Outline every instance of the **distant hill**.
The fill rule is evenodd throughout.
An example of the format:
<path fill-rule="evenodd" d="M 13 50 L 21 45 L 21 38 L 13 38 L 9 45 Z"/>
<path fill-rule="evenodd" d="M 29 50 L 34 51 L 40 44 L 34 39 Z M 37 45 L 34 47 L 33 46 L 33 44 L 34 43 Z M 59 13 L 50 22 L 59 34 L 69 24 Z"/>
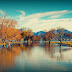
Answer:
<path fill-rule="evenodd" d="M 38 36 L 36 35 L 41 35 L 46 33 L 43 31 L 38 31 L 40 32 L 35 32 L 37 33 L 33 32 L 34 34 L 34 35 Z"/>
<path fill-rule="evenodd" d="M 38 36 L 36 35 L 41 35 L 46 33 L 43 31 L 38 31 L 40 32 L 35 32 L 37 33 L 33 32 L 34 34 L 34 35 Z M 68 30 L 64 29 L 63 32 L 66 33 L 66 32 L 72 34 L 72 32 Z M 57 33 L 61 32 L 60 31 L 60 29 L 56 30 Z M 64 37 L 64 36 L 63 35 L 63 37 Z"/>
<path fill-rule="evenodd" d="M 66 32 L 72 34 L 72 32 L 68 30 L 64 29 L 63 32 L 66 33 Z M 61 31 L 58 29 L 57 32 L 58 33 Z"/>
<path fill-rule="evenodd" d="M 68 33 L 72 34 L 72 32 L 68 30 L 64 29 L 63 31 L 64 33 Z M 55 32 L 59 33 L 61 31 L 59 29 Z M 65 38 L 64 34 L 62 37 Z M 66 37 L 69 38 L 70 38 L 70 37 Z M 71 37 L 71 38 L 72 38 L 72 37 Z"/>
<path fill-rule="evenodd" d="M 35 36 L 40 35 L 42 35 L 46 33 L 43 31 L 37 31 L 39 32 L 34 33 L 36 32 L 33 32 Z M 66 33 L 66 32 L 72 34 L 72 32 L 66 29 L 64 29 L 63 32 Z M 60 31 L 60 29 L 56 30 L 57 33 L 61 32 Z M 22 29 L 19 30 L 22 31 Z"/>

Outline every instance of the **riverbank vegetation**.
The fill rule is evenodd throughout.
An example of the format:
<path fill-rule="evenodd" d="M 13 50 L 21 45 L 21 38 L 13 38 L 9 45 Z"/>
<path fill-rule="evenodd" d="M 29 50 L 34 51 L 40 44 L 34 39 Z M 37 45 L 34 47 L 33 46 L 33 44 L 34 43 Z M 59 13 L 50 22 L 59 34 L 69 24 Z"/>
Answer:
<path fill-rule="evenodd" d="M 64 28 L 60 28 L 60 27 L 56 29 L 52 29 L 49 31 L 45 31 L 45 33 L 43 34 L 38 35 L 34 35 L 33 31 L 31 30 L 33 29 L 28 28 L 24 28 L 24 27 L 21 29 L 16 29 L 17 24 L 18 24 L 16 20 L 8 19 L 7 19 L 3 17 L 4 18 L 0 18 L 0 41 L 1 43 L 0 44 L 5 44 L 3 45 L 8 44 L 9 46 L 9 43 L 14 42 L 12 43 L 16 42 L 14 43 L 18 42 L 27 41 L 28 42 L 39 41 L 43 40 L 41 41 L 49 41 L 50 44 L 52 40 L 53 41 L 59 41 L 61 44 L 63 40 L 66 41 L 67 39 L 71 40 L 72 38 L 72 34 L 70 33 L 64 32 Z"/>

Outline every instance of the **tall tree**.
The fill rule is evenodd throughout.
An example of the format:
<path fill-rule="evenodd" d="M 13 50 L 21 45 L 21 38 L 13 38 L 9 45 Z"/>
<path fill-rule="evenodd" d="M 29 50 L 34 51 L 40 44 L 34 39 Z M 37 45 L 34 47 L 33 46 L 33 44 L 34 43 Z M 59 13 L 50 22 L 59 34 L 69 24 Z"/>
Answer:
<path fill-rule="evenodd" d="M 57 29 L 58 31 L 56 35 L 57 39 L 61 42 L 59 43 L 62 43 L 62 37 L 64 33 L 64 28 L 59 28 Z"/>
<path fill-rule="evenodd" d="M 72 38 L 72 34 L 65 32 L 67 33 L 64 33 L 65 38 L 67 39 L 67 38 L 71 39 Z"/>
<path fill-rule="evenodd" d="M 30 38 L 32 40 L 33 35 L 34 35 L 31 29 L 29 28 L 27 29 L 25 28 L 22 33 L 23 34 L 21 34 L 23 38 L 24 36 L 24 39 L 28 41 Z"/>
<path fill-rule="evenodd" d="M 17 25 L 17 21 L 9 19 L 3 18 L 1 18 L 0 21 L 0 35 L 2 39 L 3 42 L 10 40 L 12 40 L 14 37 L 17 38 L 15 37 L 21 33 L 20 30 L 15 29 L 16 25 Z"/>

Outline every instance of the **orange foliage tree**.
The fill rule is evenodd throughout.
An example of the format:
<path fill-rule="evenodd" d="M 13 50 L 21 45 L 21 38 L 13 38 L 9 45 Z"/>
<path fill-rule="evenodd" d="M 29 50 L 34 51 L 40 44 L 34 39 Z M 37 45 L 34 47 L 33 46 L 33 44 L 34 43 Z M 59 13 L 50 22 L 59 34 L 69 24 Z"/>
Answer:
<path fill-rule="evenodd" d="M 32 40 L 33 38 L 33 41 L 40 41 L 40 37 L 38 36 L 33 36 Z"/>
<path fill-rule="evenodd" d="M 15 28 L 16 24 L 17 26 L 17 21 L 8 19 L 3 18 L 5 19 L 0 19 L 1 24 L 0 25 L 0 35 L 2 39 L 3 42 L 10 40 L 20 40 L 21 36 L 20 34 L 21 34 L 20 30 L 16 29 Z"/>
<path fill-rule="evenodd" d="M 49 44 L 50 42 L 55 36 L 52 32 L 51 30 L 50 32 L 46 32 L 45 35 L 46 40 L 49 40 Z"/>
<path fill-rule="evenodd" d="M 32 40 L 33 35 L 34 35 L 31 29 L 29 28 L 27 29 L 26 27 L 26 30 L 23 30 L 21 35 L 22 35 L 23 38 L 28 41 L 30 38 Z"/>

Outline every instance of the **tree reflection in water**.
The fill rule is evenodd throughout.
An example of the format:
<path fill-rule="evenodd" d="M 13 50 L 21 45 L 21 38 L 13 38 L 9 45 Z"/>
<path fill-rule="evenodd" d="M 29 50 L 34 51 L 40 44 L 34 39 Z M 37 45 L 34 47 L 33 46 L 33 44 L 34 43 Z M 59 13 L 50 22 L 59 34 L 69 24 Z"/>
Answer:
<path fill-rule="evenodd" d="M 24 44 L 26 45 L 22 44 L 14 44 L 10 46 L 7 47 L 9 48 L 2 47 L 4 48 L 0 49 L 0 67 L 4 70 L 5 70 L 9 67 L 11 67 L 15 66 L 14 60 L 15 56 L 17 56 L 22 52 L 20 51 L 24 51 L 28 52 L 28 54 L 29 56 L 31 52 L 31 48 L 34 46 L 31 44 L 26 44 L 28 45 Z"/>
<path fill-rule="evenodd" d="M 45 50 L 49 55 L 52 59 L 56 57 L 54 55 L 55 51 L 55 46 L 53 44 L 49 43 L 45 43 Z"/>
<path fill-rule="evenodd" d="M 14 62 L 14 57 L 20 54 L 21 47 L 19 46 L 14 45 L 14 46 L 6 48 L 2 48 L 0 51 L 0 66 L 4 69 L 8 68 L 6 67 L 11 67 L 15 65 Z"/>
<path fill-rule="evenodd" d="M 60 52 L 60 56 L 57 56 L 57 60 L 59 61 L 63 60 L 64 56 L 63 58 L 62 49 L 62 44 L 60 44 L 59 47 L 60 47 L 60 51 L 58 52 Z"/>
<path fill-rule="evenodd" d="M 30 42 L 32 43 L 27 43 L 17 44 L 13 44 L 10 46 L 7 47 L 9 48 L 4 48 L 0 49 L 0 65 L 3 70 L 5 70 L 9 67 L 14 67 L 15 65 L 15 61 L 14 63 L 15 56 L 19 56 L 21 52 L 26 52 L 28 57 L 30 57 L 32 54 L 32 49 L 36 46 L 44 47 L 43 48 L 44 52 L 49 55 L 50 58 L 52 59 L 56 59 L 57 58 L 57 60 L 62 60 L 63 58 L 61 46 L 63 45 L 60 45 L 60 56 L 56 57 L 54 54 L 55 54 L 55 45 L 47 43 L 48 42 L 44 43 L 43 41 L 43 44 L 39 42 Z"/>

